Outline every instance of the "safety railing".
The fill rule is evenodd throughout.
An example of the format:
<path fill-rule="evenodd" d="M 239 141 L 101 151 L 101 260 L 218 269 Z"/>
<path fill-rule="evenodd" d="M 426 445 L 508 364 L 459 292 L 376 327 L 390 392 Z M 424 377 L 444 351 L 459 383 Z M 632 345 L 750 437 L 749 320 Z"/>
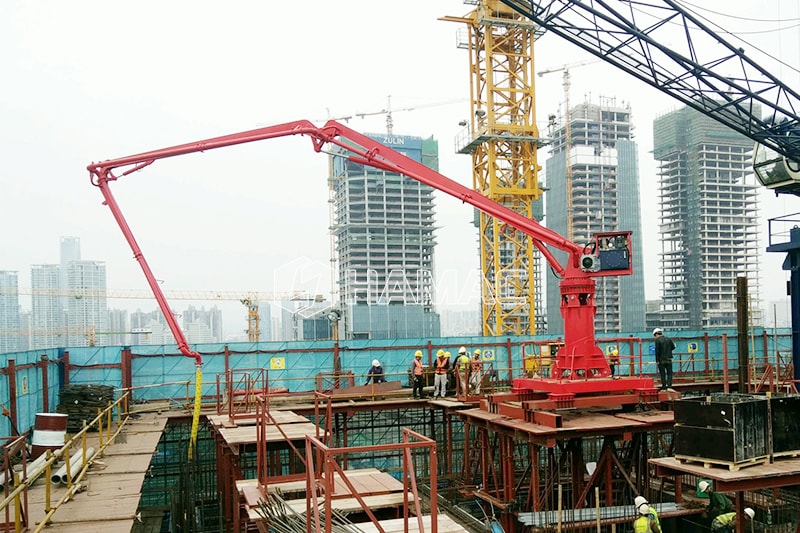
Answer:
<path fill-rule="evenodd" d="M 128 413 L 123 410 L 123 405 L 127 405 L 130 393 L 128 391 L 104 409 L 98 409 L 98 415 L 70 438 L 60 449 L 53 451 L 47 449 L 43 455 L 43 460 L 38 459 L 32 463 L 23 462 L 17 481 L 11 490 L 5 483 L 4 499 L 0 503 L 0 511 L 6 515 L 8 524 L 10 518 L 15 527 L 14 531 L 19 531 L 17 524 L 21 525 L 27 516 L 27 509 L 20 502 L 27 502 L 29 490 L 44 473 L 45 493 L 44 507 L 45 515 L 33 531 L 37 533 L 48 526 L 53 515 L 62 505 L 74 498 L 93 460 L 104 452 L 108 445 L 112 443 L 128 420 Z M 54 464 L 63 458 L 64 476 L 53 477 L 52 472 Z M 66 492 L 53 501 L 53 485 L 66 484 Z M 88 431 L 97 431 L 97 448 L 88 446 Z M 12 504 L 14 509 L 8 511 Z"/>
<path fill-rule="evenodd" d="M 0 438 L 2 445 L 2 466 L 0 470 L 0 478 L 3 488 L 3 495 L 6 499 L 12 490 L 27 476 L 27 466 L 28 456 L 26 442 L 27 435 Z M 0 531 L 5 532 L 12 531 L 19 532 L 28 526 L 28 496 L 26 492 L 14 496 L 13 505 L 6 505 L 4 511 L 4 521 L 0 526 Z M 14 462 L 18 458 L 19 462 Z"/>
<path fill-rule="evenodd" d="M 362 511 L 380 533 L 387 533 L 366 501 L 367 496 L 360 494 L 340 463 L 342 457 L 355 454 L 371 454 L 394 452 L 399 454 L 402 471 L 403 492 L 402 515 L 407 531 L 413 531 L 437 533 L 438 525 L 436 442 L 414 431 L 402 428 L 402 442 L 394 444 L 344 447 L 336 448 L 328 446 L 315 437 L 306 436 L 306 514 L 309 526 L 306 530 L 312 530 L 316 533 L 332 533 L 332 521 L 324 519 L 333 515 L 334 499 L 338 497 L 354 498 Z M 417 479 L 414 452 L 427 451 L 430 494 L 430 521 L 426 525 L 422 512 L 419 483 Z M 413 504 L 416 516 L 412 516 L 410 511 Z M 336 483 L 341 483 L 345 486 L 338 490 Z"/>

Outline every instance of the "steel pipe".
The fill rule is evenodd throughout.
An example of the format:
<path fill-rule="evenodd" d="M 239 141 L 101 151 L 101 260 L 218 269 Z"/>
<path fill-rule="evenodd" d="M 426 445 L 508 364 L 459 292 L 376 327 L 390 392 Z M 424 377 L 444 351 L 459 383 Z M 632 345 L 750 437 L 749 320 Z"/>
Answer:
<path fill-rule="evenodd" d="M 83 466 L 83 454 L 80 450 L 69 460 L 69 468 L 70 475 L 74 478 L 77 471 L 79 471 Z M 51 482 L 55 484 L 68 484 L 69 480 L 67 474 L 67 465 L 65 462 L 51 477 Z M 94 448 L 87 448 L 85 454 L 87 462 L 93 457 L 94 452 Z"/>

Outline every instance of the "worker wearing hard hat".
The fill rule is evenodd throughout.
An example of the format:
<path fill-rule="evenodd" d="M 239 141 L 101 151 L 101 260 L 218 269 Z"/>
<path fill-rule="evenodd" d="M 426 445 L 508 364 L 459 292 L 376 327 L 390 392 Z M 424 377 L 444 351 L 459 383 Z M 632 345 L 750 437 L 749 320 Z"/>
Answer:
<path fill-rule="evenodd" d="M 732 511 L 718 516 L 711 522 L 711 531 L 715 533 L 733 533 L 736 528 L 737 513 Z M 745 520 L 753 520 L 755 515 L 754 509 L 748 507 L 743 510 Z"/>
<path fill-rule="evenodd" d="M 642 496 L 637 496 L 634 500 L 634 505 L 638 513 L 638 511 L 643 504 L 648 507 L 648 512 L 653 518 L 659 529 L 660 529 L 660 520 L 657 512 L 655 508 L 651 506 L 646 498 Z"/>
<path fill-rule="evenodd" d="M 434 363 L 434 389 L 433 398 L 441 397 L 442 398 L 446 397 L 448 375 L 450 368 L 449 352 L 440 349 L 437 352 L 437 357 Z"/>
<path fill-rule="evenodd" d="M 457 394 L 466 396 L 468 392 L 468 387 L 469 379 L 470 359 L 465 346 L 461 346 L 458 352 L 458 356 L 456 360 L 456 378 Z"/>
<path fill-rule="evenodd" d="M 386 382 L 384 371 L 379 361 L 376 358 L 372 363 L 367 375 L 367 379 L 365 385 L 368 385 L 372 379 L 373 384 L 383 383 Z"/>
<path fill-rule="evenodd" d="M 655 339 L 655 354 L 661 380 L 661 390 L 671 390 L 672 386 L 673 368 L 672 369 L 673 352 L 676 348 L 674 342 L 668 337 L 663 334 L 663 330 L 657 327 L 653 331 L 653 335 Z"/>
<path fill-rule="evenodd" d="M 732 501 L 725 495 L 714 491 L 710 482 L 702 480 L 698 483 L 698 492 L 708 495 L 709 501 L 708 505 L 704 514 L 708 519 L 713 521 L 713 519 L 722 514 L 728 513 L 734 510 Z"/>
<path fill-rule="evenodd" d="M 634 533 L 661 533 L 660 525 L 651 511 L 651 509 L 647 502 L 638 505 L 637 510 L 638 516 L 634 522 Z"/>
<path fill-rule="evenodd" d="M 620 364 L 619 351 L 615 348 L 609 353 L 608 362 L 611 374 L 614 379 L 617 379 L 616 372 L 616 367 Z"/>
<path fill-rule="evenodd" d="M 411 367 L 411 375 L 413 386 L 413 397 L 421 399 L 423 398 L 423 384 L 424 378 L 423 374 L 424 366 L 422 361 L 423 355 L 422 350 L 417 350 L 414 355 Z"/>

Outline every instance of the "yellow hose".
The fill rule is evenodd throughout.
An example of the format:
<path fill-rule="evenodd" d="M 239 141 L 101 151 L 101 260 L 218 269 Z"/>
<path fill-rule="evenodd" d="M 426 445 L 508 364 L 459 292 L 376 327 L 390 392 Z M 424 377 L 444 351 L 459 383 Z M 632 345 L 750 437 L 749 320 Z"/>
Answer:
<path fill-rule="evenodd" d="M 196 370 L 196 382 L 193 413 L 190 443 L 188 451 L 188 458 L 190 461 L 193 457 L 193 451 L 196 445 L 197 437 L 199 426 L 199 421 L 201 405 L 202 387 L 202 365 L 197 365 Z"/>

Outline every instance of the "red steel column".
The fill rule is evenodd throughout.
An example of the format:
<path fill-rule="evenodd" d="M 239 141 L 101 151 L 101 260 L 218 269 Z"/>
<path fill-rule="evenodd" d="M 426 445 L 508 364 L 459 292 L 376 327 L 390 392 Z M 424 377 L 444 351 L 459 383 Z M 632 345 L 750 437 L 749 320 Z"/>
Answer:
<path fill-rule="evenodd" d="M 132 389 L 132 356 L 130 348 L 125 349 L 121 350 L 121 373 L 122 387 L 126 389 Z"/>
<path fill-rule="evenodd" d="M 18 419 L 17 418 L 17 394 L 16 375 L 15 360 L 9 358 L 7 365 L 7 371 L 9 391 L 9 407 L 12 436 L 18 435 L 17 428 Z"/>
<path fill-rule="evenodd" d="M 43 412 L 49 412 L 49 397 L 48 368 L 49 360 L 47 355 L 43 354 L 40 359 L 39 366 L 41 367 L 42 383 L 42 388 Z"/>
<path fill-rule="evenodd" d="M 63 382 L 64 386 L 69 385 L 70 379 L 70 363 L 69 352 L 65 351 L 62 358 L 63 368 Z"/>

